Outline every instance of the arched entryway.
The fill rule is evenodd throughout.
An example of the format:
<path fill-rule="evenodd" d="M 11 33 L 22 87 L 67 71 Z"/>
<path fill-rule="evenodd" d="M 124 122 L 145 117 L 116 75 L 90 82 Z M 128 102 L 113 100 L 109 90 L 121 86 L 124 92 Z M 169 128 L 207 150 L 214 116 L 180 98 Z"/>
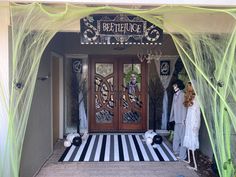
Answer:
<path fill-rule="evenodd" d="M 167 30 L 172 36 L 186 67 L 189 68 L 188 73 L 192 78 L 197 78 L 197 82 L 201 85 L 196 89 L 200 91 L 200 98 L 210 138 L 217 160 L 222 177 L 233 173 L 232 156 L 230 148 L 225 148 L 231 146 L 231 133 L 226 132 L 229 130 L 235 132 L 235 115 L 232 107 L 235 101 L 231 87 L 234 80 L 235 71 L 231 67 L 234 62 L 235 42 L 233 30 L 234 22 L 234 15 L 232 11 L 224 11 L 216 9 L 211 10 L 189 8 L 187 7 L 177 7 L 173 12 L 173 6 L 170 13 L 169 7 L 162 7 L 159 13 L 160 8 L 149 11 L 136 11 L 117 8 L 110 8 L 117 10 L 142 16 L 158 26 L 159 25 Z M 12 76 L 13 76 L 12 93 L 13 101 L 11 107 L 12 112 L 18 111 L 18 114 L 13 114 L 13 122 L 21 122 L 16 129 L 20 132 L 10 134 L 10 139 L 19 138 L 18 146 L 13 146 L 10 141 L 7 145 L 15 152 L 21 151 L 23 142 L 26 125 L 28 118 L 29 108 L 31 104 L 34 86 L 36 79 L 36 73 L 42 52 L 55 33 L 65 24 L 69 24 L 76 18 L 86 16 L 99 10 L 105 10 L 104 7 L 90 8 L 86 7 L 86 12 L 78 10 L 73 6 L 66 5 L 65 11 L 61 13 L 50 15 L 41 4 L 25 5 L 26 8 L 13 9 L 13 58 L 14 62 Z M 213 18 L 218 20 L 217 15 L 221 15 L 228 20 L 226 25 L 219 25 L 219 21 L 217 22 L 211 18 L 207 23 L 201 23 L 209 14 L 205 14 L 206 11 L 214 13 Z M 198 23 L 196 26 L 187 25 L 181 22 L 172 19 L 175 15 L 177 18 L 180 13 L 182 16 L 185 11 L 185 16 Z M 15 165 L 8 165 L 16 168 L 13 169 L 19 169 L 20 161 L 20 155 L 8 160 Z M 227 26 L 229 30 L 223 36 L 221 32 L 215 30 L 221 26 Z M 203 107 L 204 99 L 208 98 L 207 107 Z M 74 13 L 66 15 L 69 6 Z M 11 170 L 15 173 L 11 176 L 17 176 L 17 170 Z M 168 22 L 167 26 L 161 26 L 164 21 Z M 226 58 L 229 58 L 230 65 L 226 63 Z M 165 15 L 165 20 L 162 20 L 161 14 Z M 225 85 L 221 83 L 227 77 Z M 226 146 L 222 146 L 222 141 L 226 143 Z M 224 71 L 224 66 L 230 67 Z M 228 168 L 224 170 L 224 163 Z M 227 89 L 219 89 L 225 86 Z M 229 104 L 228 99 L 233 100 Z M 46 10 L 53 10 L 47 7 Z M 23 67 L 25 70 L 18 70 Z M 36 14 L 40 14 L 40 19 Z M 52 30 L 47 29 L 52 26 Z M 33 14 L 34 10 L 38 13 Z M 231 130 L 230 125 L 234 126 Z M 215 52 L 220 48 L 223 49 Z M 208 61 L 212 61 L 209 65 Z M 207 66 L 215 66 L 213 67 L 205 67 Z M 110 7 L 105 7 L 106 10 Z M 40 29 L 39 31 L 34 29 Z"/>

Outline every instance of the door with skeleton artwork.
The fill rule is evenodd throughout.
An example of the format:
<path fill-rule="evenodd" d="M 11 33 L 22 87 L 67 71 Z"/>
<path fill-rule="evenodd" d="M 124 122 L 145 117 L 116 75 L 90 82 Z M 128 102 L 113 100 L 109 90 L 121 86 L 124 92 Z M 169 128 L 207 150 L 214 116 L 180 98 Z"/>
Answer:
<path fill-rule="evenodd" d="M 90 127 L 89 128 L 90 132 L 136 132 L 145 131 L 147 127 L 147 111 L 146 113 L 147 107 L 146 100 L 147 92 L 146 87 L 147 83 L 146 74 L 146 63 L 142 63 L 134 56 L 121 55 L 119 56 L 90 56 L 90 90 L 89 123 Z"/>

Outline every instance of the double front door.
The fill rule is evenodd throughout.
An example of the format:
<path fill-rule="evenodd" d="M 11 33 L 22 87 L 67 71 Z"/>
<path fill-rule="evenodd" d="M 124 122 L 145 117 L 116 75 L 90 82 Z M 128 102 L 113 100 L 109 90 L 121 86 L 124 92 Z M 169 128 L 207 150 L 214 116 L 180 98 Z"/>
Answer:
<path fill-rule="evenodd" d="M 146 74 L 146 63 L 142 63 L 134 56 L 125 56 L 121 55 L 119 56 L 90 56 L 90 88 L 89 123 L 89 128 L 90 132 L 136 132 L 145 131 L 147 126 L 147 115 L 146 108 L 147 110 L 146 98 L 147 92 L 146 87 L 147 83 Z"/>

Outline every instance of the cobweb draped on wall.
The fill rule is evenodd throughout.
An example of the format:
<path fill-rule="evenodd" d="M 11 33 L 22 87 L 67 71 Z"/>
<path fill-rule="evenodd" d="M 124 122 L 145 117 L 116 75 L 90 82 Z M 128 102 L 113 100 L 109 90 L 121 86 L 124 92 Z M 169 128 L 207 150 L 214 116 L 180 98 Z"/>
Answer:
<path fill-rule="evenodd" d="M 221 177 L 235 176 L 236 142 L 235 130 L 236 132 L 236 96 L 235 92 L 236 88 L 236 72 L 235 53 L 236 37 L 235 33 L 236 15 L 236 9 L 211 9 L 190 7 L 170 6 L 159 6 L 161 7 L 145 10 L 137 10 L 104 6 L 102 7 L 95 7 L 77 6 L 69 4 L 62 4 L 57 7 L 48 6 L 35 3 L 26 5 L 11 4 L 12 41 L 13 47 L 12 51 L 11 82 L 10 106 L 5 108 L 8 110 L 8 117 L 0 116 L 0 129 L 6 130 L 7 136 L 1 144 L 5 145 L 0 155 L 0 176 L 9 177 L 18 177 L 23 143 L 37 75 L 39 65 L 41 56 L 45 48 L 54 35 L 63 28 L 72 26 L 81 18 L 90 14 L 107 12 L 112 13 L 126 13 L 139 16 L 162 28 L 165 32 L 171 35 L 188 74 L 190 78 L 197 81 L 195 88 L 203 116 L 206 124 L 219 171 Z M 5 95 L 1 93 L 1 102 L 7 102 Z M 4 122 L 8 122 L 8 127 L 2 127 Z"/>

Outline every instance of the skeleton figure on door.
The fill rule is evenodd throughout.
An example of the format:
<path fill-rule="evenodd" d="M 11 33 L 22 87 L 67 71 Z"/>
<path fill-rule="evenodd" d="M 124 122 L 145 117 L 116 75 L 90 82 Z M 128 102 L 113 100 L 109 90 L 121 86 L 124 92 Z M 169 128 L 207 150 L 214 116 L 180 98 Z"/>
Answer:
<path fill-rule="evenodd" d="M 132 101 L 137 101 L 135 100 L 136 96 L 135 94 L 138 90 L 137 79 L 135 74 L 133 74 L 135 73 L 131 74 L 130 81 L 127 85 L 128 93 L 129 97 L 131 100 Z"/>

